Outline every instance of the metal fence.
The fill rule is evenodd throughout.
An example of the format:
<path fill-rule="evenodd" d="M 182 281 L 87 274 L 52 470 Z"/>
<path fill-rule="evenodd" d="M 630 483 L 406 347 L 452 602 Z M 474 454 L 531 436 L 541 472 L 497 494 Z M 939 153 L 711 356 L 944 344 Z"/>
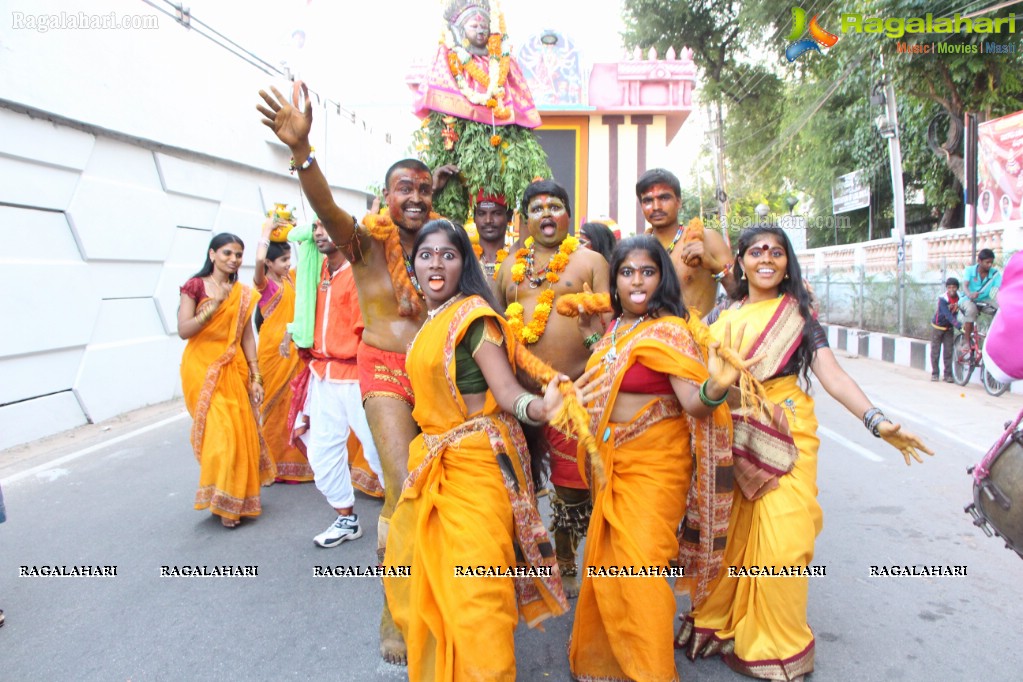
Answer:
<path fill-rule="evenodd" d="M 832 324 L 897 335 L 902 328 L 905 336 L 926 340 L 930 339 L 931 321 L 937 309 L 937 300 L 945 291 L 945 280 L 950 276 L 958 278 L 962 287 L 963 273 L 969 262 L 949 262 L 942 260 L 938 269 L 915 276 L 907 272 L 903 286 L 904 302 L 904 320 L 899 319 L 899 295 L 896 269 L 894 263 L 890 272 L 868 273 L 863 267 L 835 272 L 829 267 L 806 278 L 819 302 L 819 318 L 822 323 Z M 998 258 L 995 265 L 1001 269 L 1002 264 Z"/>

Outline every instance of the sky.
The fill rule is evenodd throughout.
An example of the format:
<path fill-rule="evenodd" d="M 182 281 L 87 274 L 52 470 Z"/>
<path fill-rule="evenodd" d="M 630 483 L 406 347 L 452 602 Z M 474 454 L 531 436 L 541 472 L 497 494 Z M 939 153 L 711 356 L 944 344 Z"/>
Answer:
<path fill-rule="evenodd" d="M 401 138 L 417 128 L 419 121 L 411 113 L 413 97 L 404 80 L 414 62 L 432 63 L 443 27 L 443 3 L 439 0 L 394 0 L 379 2 L 351 0 L 189 0 L 192 15 L 274 65 L 288 60 L 309 86 Z M 616 61 L 625 54 L 621 44 L 621 0 L 501 0 L 511 43 L 520 45 L 529 36 L 547 29 L 558 30 L 574 40 L 585 62 Z M 291 36 L 295 28 L 306 31 L 305 45 L 298 51 Z"/>

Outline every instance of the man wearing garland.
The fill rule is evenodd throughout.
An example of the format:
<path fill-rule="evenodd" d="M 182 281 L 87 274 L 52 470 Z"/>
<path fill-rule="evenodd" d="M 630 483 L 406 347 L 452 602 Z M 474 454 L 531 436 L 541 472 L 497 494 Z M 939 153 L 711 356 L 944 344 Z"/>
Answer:
<path fill-rule="evenodd" d="M 552 180 L 544 180 L 530 184 L 525 190 L 521 206 L 530 235 L 513 257 L 507 258 L 498 273 L 497 294 L 511 329 L 532 353 L 575 381 L 583 372 L 591 352 L 580 334 L 577 320 L 560 315 L 555 309 L 555 299 L 564 294 L 584 292 L 586 286 L 595 294 L 609 293 L 608 263 L 599 253 L 580 248 L 578 239 L 569 235 L 571 208 L 567 191 Z M 577 468 L 577 439 L 548 425 L 544 427 L 543 436 L 550 456 L 551 478 L 555 493 L 552 499 L 553 525 L 555 548 L 566 595 L 577 596 L 580 583 L 574 552 L 587 527 L 591 505 L 589 492 Z"/>
<path fill-rule="evenodd" d="M 506 239 L 507 229 L 513 213 L 504 195 L 485 195 L 481 188 L 476 197 L 473 217 L 479 239 L 477 256 L 488 280 L 494 282 L 497 278 L 497 273 L 507 254 Z"/>
<path fill-rule="evenodd" d="M 681 187 L 677 177 L 666 169 L 657 168 L 646 171 L 636 183 L 636 193 L 646 220 L 651 226 L 646 232 L 656 237 L 668 253 L 680 281 L 684 306 L 698 309 L 702 318 L 714 309 L 718 282 L 729 291 L 734 282 L 731 271 L 733 258 L 729 248 L 721 234 L 713 230 L 698 229 L 701 234 L 696 234 L 693 226 L 682 227 L 678 217 L 681 206 Z"/>
<path fill-rule="evenodd" d="M 264 117 L 263 121 L 293 153 L 292 169 L 297 172 L 303 191 L 330 237 L 351 264 L 365 327 L 357 359 L 360 386 L 366 413 L 384 473 L 385 496 L 378 523 L 378 554 L 382 559 L 389 521 L 407 475 L 408 446 L 419 431 L 412 417 L 413 397 L 405 365 L 405 352 L 426 318 L 419 284 L 411 275 L 410 253 L 417 231 L 432 217 L 433 178 L 428 167 L 416 158 L 398 161 L 387 171 L 383 195 L 388 205 L 386 212 L 367 215 L 361 224 L 334 202 L 328 182 L 317 163 L 308 138 L 313 116 L 305 84 L 298 82 L 294 86 L 291 104 L 275 87 L 272 95 L 259 91 L 265 105 L 256 106 Z M 385 603 L 381 621 L 380 655 L 388 662 L 405 665 L 406 648 Z M 299 109 L 299 92 L 306 97 L 305 111 Z"/>

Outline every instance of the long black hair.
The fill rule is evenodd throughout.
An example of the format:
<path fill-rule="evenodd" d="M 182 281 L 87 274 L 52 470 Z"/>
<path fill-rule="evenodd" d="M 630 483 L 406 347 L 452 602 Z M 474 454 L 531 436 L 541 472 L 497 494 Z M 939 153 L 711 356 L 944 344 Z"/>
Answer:
<path fill-rule="evenodd" d="M 681 290 L 677 274 L 668 254 L 655 236 L 642 234 L 624 239 L 618 243 L 612 254 L 610 266 L 610 288 L 612 308 L 616 317 L 622 315 L 623 311 L 617 285 L 617 276 L 625 258 L 633 251 L 640 250 L 648 253 L 659 269 L 661 276 L 660 281 L 648 302 L 648 316 L 657 318 L 663 314 L 673 315 L 688 320 L 688 312 L 682 303 Z"/>
<path fill-rule="evenodd" d="M 200 278 L 208 276 L 212 274 L 214 270 L 214 266 L 212 260 L 209 255 L 209 250 L 217 251 L 224 246 L 231 243 L 238 243 L 244 251 L 244 241 L 239 237 L 230 233 L 220 233 L 212 238 L 206 252 L 206 259 L 204 264 L 200 270 L 192 276 L 195 278 Z M 236 272 L 229 275 L 229 281 L 233 283 L 237 280 L 238 273 Z"/>
<path fill-rule="evenodd" d="M 742 266 L 742 259 L 746 252 L 761 235 L 773 235 L 785 249 L 787 262 L 785 277 L 778 286 L 779 293 L 791 295 L 797 301 L 800 313 L 805 322 L 802 332 L 802 341 L 794 354 L 798 364 L 797 375 L 801 376 L 808 389 L 811 383 L 809 374 L 816 352 L 816 347 L 811 323 L 815 322 L 811 309 L 811 297 L 804 283 L 798 259 L 795 254 L 792 244 L 784 230 L 774 224 L 762 223 L 746 229 L 740 234 L 737 243 L 737 253 L 733 271 L 736 284 L 732 293 L 732 299 L 741 300 L 749 295 L 749 284 Z"/>
<path fill-rule="evenodd" d="M 412 252 L 414 260 L 426 237 L 437 232 L 443 232 L 459 252 L 464 262 L 458 284 L 459 291 L 466 295 L 477 295 L 483 298 L 496 311 L 500 312 L 500 308 L 495 295 L 485 276 L 472 248 L 472 244 L 468 235 L 461 225 L 446 219 L 438 219 L 427 222 L 417 233 Z"/>
<path fill-rule="evenodd" d="M 590 242 L 590 249 L 599 253 L 610 263 L 611 259 L 611 255 L 616 244 L 616 240 L 614 234 L 606 224 L 598 222 L 586 222 L 581 226 L 580 231 Z"/>
<path fill-rule="evenodd" d="M 269 263 L 276 260 L 281 257 L 291 253 L 291 248 L 289 242 L 279 242 L 271 241 L 267 249 L 264 261 L 264 267 L 267 272 L 269 271 Z"/>

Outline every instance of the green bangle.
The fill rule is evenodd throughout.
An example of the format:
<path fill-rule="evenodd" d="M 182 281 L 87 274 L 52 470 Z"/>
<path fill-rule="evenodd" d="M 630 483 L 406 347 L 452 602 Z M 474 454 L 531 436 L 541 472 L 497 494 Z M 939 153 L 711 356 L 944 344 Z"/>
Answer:
<path fill-rule="evenodd" d="M 699 391 L 699 396 L 702 403 L 709 407 L 717 407 L 726 401 L 727 397 L 727 392 L 720 398 L 716 400 L 710 399 L 706 394 L 705 390 L 709 380 L 708 378 L 701 385 Z"/>
<path fill-rule="evenodd" d="M 602 336 L 599 332 L 595 332 L 590 336 L 584 339 L 584 344 L 588 350 L 599 341 Z"/>

